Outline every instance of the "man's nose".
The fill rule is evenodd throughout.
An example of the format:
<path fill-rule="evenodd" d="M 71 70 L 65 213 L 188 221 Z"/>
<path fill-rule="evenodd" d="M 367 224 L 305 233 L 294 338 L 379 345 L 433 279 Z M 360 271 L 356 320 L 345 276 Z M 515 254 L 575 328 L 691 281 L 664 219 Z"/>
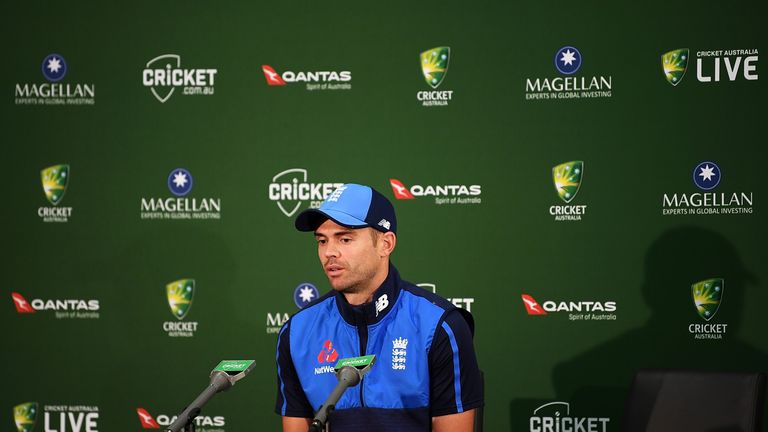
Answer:
<path fill-rule="evenodd" d="M 335 242 L 329 241 L 326 245 L 324 253 L 325 257 L 329 258 L 334 257 L 338 257 L 339 255 L 339 250 Z"/>

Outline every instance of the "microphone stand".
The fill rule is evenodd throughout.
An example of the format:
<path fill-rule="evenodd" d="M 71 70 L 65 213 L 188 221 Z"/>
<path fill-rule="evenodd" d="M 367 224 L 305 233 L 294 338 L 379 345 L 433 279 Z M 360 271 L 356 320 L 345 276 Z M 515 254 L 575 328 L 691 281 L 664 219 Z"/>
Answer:
<path fill-rule="evenodd" d="M 335 405 L 341 397 L 347 388 L 356 386 L 361 380 L 361 374 L 355 367 L 345 366 L 338 371 L 337 377 L 339 382 L 315 416 L 309 428 L 308 432 L 324 432 L 326 427 L 326 423 L 329 415 L 334 411 Z"/>

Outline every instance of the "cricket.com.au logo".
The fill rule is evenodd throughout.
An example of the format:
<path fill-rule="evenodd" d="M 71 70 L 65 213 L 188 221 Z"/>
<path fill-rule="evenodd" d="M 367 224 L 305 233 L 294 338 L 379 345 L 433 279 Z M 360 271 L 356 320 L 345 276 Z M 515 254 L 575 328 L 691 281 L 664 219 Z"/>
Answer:
<path fill-rule="evenodd" d="M 693 168 L 692 181 L 694 185 L 701 192 L 687 193 L 664 193 L 662 200 L 662 215 L 668 216 L 683 215 L 720 215 L 753 214 L 753 193 L 741 191 L 737 192 L 715 192 L 716 188 L 721 185 L 723 174 L 719 165 L 711 160 L 707 160 L 699 163 Z"/>
<path fill-rule="evenodd" d="M 24 314 L 47 313 L 53 312 L 56 319 L 100 319 L 100 304 L 98 299 L 51 299 L 33 298 L 29 302 L 20 292 L 14 292 L 10 294 L 18 314 Z"/>
<path fill-rule="evenodd" d="M 43 191 L 46 199 L 51 206 L 42 206 L 38 208 L 38 216 L 45 222 L 68 222 L 72 214 L 72 207 L 59 206 L 63 199 L 69 183 L 70 175 L 70 166 L 67 164 L 59 164 L 42 169 L 40 173 Z"/>
<path fill-rule="evenodd" d="M 697 314 L 706 323 L 693 323 L 689 324 L 688 329 L 689 333 L 693 335 L 694 339 L 722 340 L 727 330 L 728 323 L 716 323 L 712 321 L 719 309 L 723 299 L 725 284 L 723 278 L 710 278 L 692 284 L 690 290 L 694 306 Z"/>
<path fill-rule="evenodd" d="M 166 183 L 169 191 L 173 196 L 167 197 L 141 198 L 140 209 L 140 219 L 145 220 L 221 220 L 221 199 L 217 197 L 196 198 L 187 196 L 192 190 L 194 182 L 191 172 L 184 168 L 174 168 L 168 175 Z"/>
<path fill-rule="evenodd" d="M 148 61 L 142 72 L 142 84 L 150 89 L 151 93 L 160 103 L 166 103 L 178 88 L 183 95 L 205 95 L 209 96 L 215 94 L 215 80 L 218 70 L 209 68 L 200 69 L 182 68 L 181 56 L 176 54 L 163 54 Z"/>
<path fill-rule="evenodd" d="M 587 204 L 576 205 L 571 203 L 575 198 L 579 191 L 583 180 L 584 172 L 584 161 L 568 161 L 560 164 L 552 168 L 552 178 L 557 195 L 566 205 L 553 205 L 549 207 L 549 214 L 554 217 L 554 221 L 581 221 L 586 212 Z"/>
<path fill-rule="evenodd" d="M 570 403 L 566 402 L 557 401 L 544 404 L 534 410 L 532 415 L 529 419 L 529 432 L 606 432 L 608 424 L 612 420 L 608 417 L 575 417 L 570 414 Z"/>
<path fill-rule="evenodd" d="M 158 429 L 167 430 L 170 425 L 177 419 L 177 415 L 160 414 L 154 417 L 144 408 L 138 407 L 136 410 L 142 429 Z M 225 432 L 226 420 L 225 416 L 212 416 L 200 415 L 194 418 L 195 430 L 199 432 Z"/>
<path fill-rule="evenodd" d="M 612 94 L 612 77 L 608 75 L 589 75 L 577 74 L 583 64 L 582 54 L 578 48 L 571 46 L 564 46 L 556 51 L 554 58 L 555 70 L 563 76 L 549 77 L 525 78 L 525 100 L 587 99 L 598 98 L 610 98 Z"/>
<path fill-rule="evenodd" d="M 14 421 L 18 432 L 33 432 L 38 421 L 43 421 L 43 432 L 99 432 L 99 406 L 57 404 L 43 405 L 42 419 L 39 419 L 40 415 L 38 402 L 26 402 L 13 407 Z"/>
<path fill-rule="evenodd" d="M 723 81 L 731 82 L 740 80 L 753 81 L 758 81 L 757 64 L 759 58 L 757 49 L 734 49 L 728 50 L 718 49 L 716 50 L 699 50 L 695 51 L 696 59 L 696 80 L 701 83 L 711 83 Z M 679 48 L 664 53 L 661 57 L 662 70 L 667 83 L 677 87 L 683 80 L 688 69 L 691 50 L 687 48 Z"/>
<path fill-rule="evenodd" d="M 293 296 L 293 300 L 295 304 L 300 310 L 320 297 L 319 290 L 311 283 L 306 282 L 300 284 L 294 289 Z M 291 314 L 284 312 L 278 312 L 274 313 L 268 312 L 266 319 L 266 334 L 278 334 L 283 325 L 289 320 Z"/>
<path fill-rule="evenodd" d="M 419 57 L 422 75 L 426 83 L 433 90 L 425 91 L 418 91 L 416 96 L 421 105 L 426 107 L 447 106 L 452 99 L 453 90 L 437 90 L 446 78 L 450 61 L 451 53 L 450 47 L 443 46 L 433 48 L 422 52 Z"/>
<path fill-rule="evenodd" d="M 452 298 L 445 298 L 451 303 L 458 308 L 464 309 L 468 311 L 468 312 L 472 312 L 471 308 L 475 301 L 475 298 L 463 298 L 456 297 Z M 425 283 L 427 282 L 415 284 L 418 286 L 433 293 L 437 294 L 437 288 L 436 284 L 432 283 Z"/>
<path fill-rule="evenodd" d="M 552 314 L 568 313 L 568 319 L 571 321 L 613 321 L 617 320 L 617 305 L 616 301 L 572 300 L 565 301 L 561 300 L 547 300 L 540 304 L 530 294 L 521 294 L 523 304 L 528 315 L 533 316 L 544 316 Z"/>
<path fill-rule="evenodd" d="M 312 183 L 308 182 L 308 173 L 307 169 L 301 168 L 292 168 L 281 172 L 274 176 L 268 187 L 268 194 L 269 200 L 275 202 L 282 213 L 288 217 L 293 217 L 300 209 L 309 208 L 318 208 L 327 197 L 337 188 L 344 184 L 338 182 Z"/>
<path fill-rule="evenodd" d="M 67 63 L 63 56 L 54 53 L 48 55 L 43 59 L 41 67 L 43 77 L 49 82 L 41 83 L 16 83 L 15 88 L 15 105 L 44 105 L 48 106 L 57 105 L 63 106 L 82 105 L 95 105 L 95 84 L 68 83 L 62 82 L 69 70 Z"/>
<path fill-rule="evenodd" d="M 481 200 L 482 189 L 481 185 L 463 185 L 459 184 L 449 185 L 426 185 L 416 184 L 409 187 L 399 180 L 392 177 L 389 182 L 393 192 L 394 196 L 397 200 L 412 200 L 422 197 L 434 197 L 434 204 L 439 205 L 451 205 L 482 204 L 482 198 Z"/>
<path fill-rule="evenodd" d="M 171 314 L 175 317 L 177 321 L 167 321 L 163 323 L 163 329 L 169 337 L 193 337 L 198 329 L 198 322 L 190 321 L 184 321 L 191 309 L 196 287 L 195 279 L 181 279 L 168 283 L 165 288 L 166 298 Z"/>
<path fill-rule="evenodd" d="M 311 91 L 344 90 L 352 90 L 352 73 L 349 71 L 302 71 L 297 72 L 290 70 L 279 73 L 270 65 L 262 65 L 262 70 L 264 74 L 266 82 L 269 86 L 286 86 L 304 83 L 306 84 L 306 90 Z"/>

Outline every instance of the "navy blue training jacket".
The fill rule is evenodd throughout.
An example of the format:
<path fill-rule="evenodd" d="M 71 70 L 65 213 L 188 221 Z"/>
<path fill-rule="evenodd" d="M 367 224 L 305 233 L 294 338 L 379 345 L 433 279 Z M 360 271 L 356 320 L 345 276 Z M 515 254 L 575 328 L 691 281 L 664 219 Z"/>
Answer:
<path fill-rule="evenodd" d="M 396 269 L 390 264 L 388 278 L 374 294 L 372 303 L 358 306 L 349 305 L 342 293 L 331 291 L 295 314 L 282 328 L 278 336 L 277 359 L 277 391 L 276 412 L 283 416 L 312 418 L 338 382 L 332 369 L 338 359 L 376 354 L 376 363 L 358 386 L 348 389 L 338 403 L 329 420 L 333 432 L 360 431 L 430 431 L 431 417 L 467 411 L 483 405 L 483 389 L 472 342 L 473 320 L 470 314 L 438 296 L 401 279 Z"/>

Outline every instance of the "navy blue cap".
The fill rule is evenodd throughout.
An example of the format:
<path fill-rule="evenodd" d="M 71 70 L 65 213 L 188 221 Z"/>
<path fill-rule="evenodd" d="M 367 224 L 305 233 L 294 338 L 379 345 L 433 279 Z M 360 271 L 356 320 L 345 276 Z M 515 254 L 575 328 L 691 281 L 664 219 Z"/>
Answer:
<path fill-rule="evenodd" d="M 315 231 L 325 220 L 329 219 L 340 225 L 350 228 L 359 228 L 370 227 L 382 232 L 391 232 L 396 233 L 396 220 L 394 208 L 389 200 L 371 187 L 349 183 L 339 187 L 331 193 L 318 209 L 309 209 L 302 212 L 295 220 L 295 227 L 300 231 Z"/>

